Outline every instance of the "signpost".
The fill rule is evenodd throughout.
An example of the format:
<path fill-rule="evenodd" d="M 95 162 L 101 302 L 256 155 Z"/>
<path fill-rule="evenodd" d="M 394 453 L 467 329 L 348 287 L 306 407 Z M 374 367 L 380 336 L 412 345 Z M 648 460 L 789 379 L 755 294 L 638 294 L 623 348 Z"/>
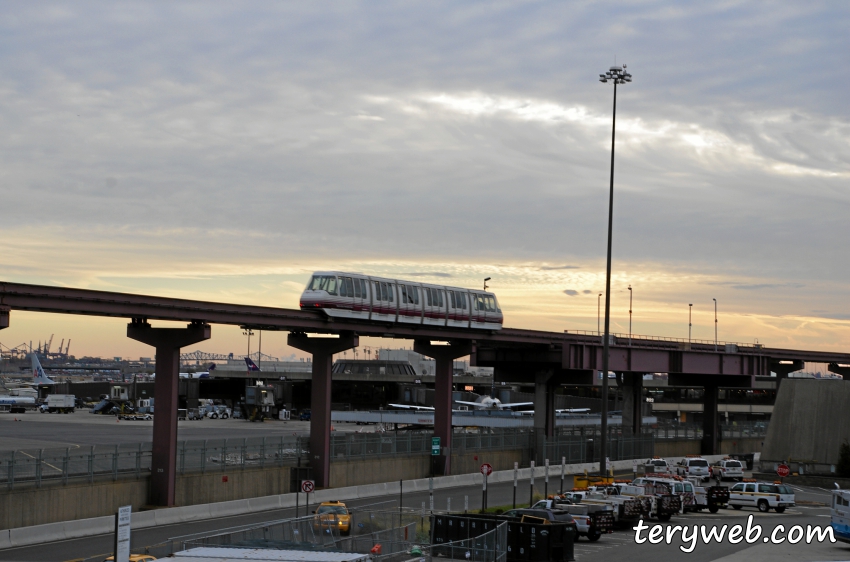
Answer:
<path fill-rule="evenodd" d="M 131 514 L 132 506 L 121 506 L 116 514 L 115 525 L 114 562 L 129 562 L 131 535 Z"/>
<path fill-rule="evenodd" d="M 483 463 L 480 467 L 480 471 L 483 476 L 482 505 L 482 509 L 485 510 L 487 509 L 487 484 L 488 476 L 492 474 L 493 470 L 492 466 L 488 463 Z"/>
<path fill-rule="evenodd" d="M 314 491 L 315 487 L 315 481 L 311 480 L 302 480 L 301 483 L 301 490 L 306 494 L 305 509 L 305 515 L 309 515 L 309 494 Z"/>
<path fill-rule="evenodd" d="M 514 474 L 513 497 L 513 508 L 516 509 L 516 497 L 518 481 L 518 462 L 514 462 Z"/>
<path fill-rule="evenodd" d="M 535 462 L 530 460 L 530 491 L 529 507 L 533 504 L 534 482 L 534 474 Z"/>
<path fill-rule="evenodd" d="M 780 464 L 777 468 L 776 472 L 779 477 L 782 478 L 786 477 L 790 475 L 790 469 L 787 465 L 783 464 Z"/>
<path fill-rule="evenodd" d="M 441 437 L 432 437 L 431 448 L 431 456 L 439 456 L 441 447 Z"/>
<path fill-rule="evenodd" d="M 545 459 L 545 472 L 544 495 L 544 499 L 548 498 L 548 491 L 549 469 L 549 458 Z"/>
<path fill-rule="evenodd" d="M 560 488 L 559 492 L 563 494 L 565 491 L 564 487 L 565 473 L 565 457 L 562 457 L 561 470 L 561 477 Z"/>

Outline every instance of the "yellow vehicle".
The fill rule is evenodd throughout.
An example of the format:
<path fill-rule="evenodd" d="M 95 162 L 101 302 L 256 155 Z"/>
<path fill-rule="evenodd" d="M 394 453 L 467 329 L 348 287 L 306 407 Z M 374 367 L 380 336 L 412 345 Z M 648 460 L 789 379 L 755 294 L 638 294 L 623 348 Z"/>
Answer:
<path fill-rule="evenodd" d="M 154 556 L 146 554 L 130 554 L 129 558 L 129 562 L 149 562 L 157 560 Z M 110 556 L 103 561 L 106 562 L 114 562 L 114 556 Z"/>
<path fill-rule="evenodd" d="M 325 529 L 330 530 L 336 527 L 341 535 L 348 535 L 351 531 L 351 516 L 349 511 L 345 504 L 339 501 L 322 502 L 314 512 L 316 516 L 313 524 L 315 529 Z"/>

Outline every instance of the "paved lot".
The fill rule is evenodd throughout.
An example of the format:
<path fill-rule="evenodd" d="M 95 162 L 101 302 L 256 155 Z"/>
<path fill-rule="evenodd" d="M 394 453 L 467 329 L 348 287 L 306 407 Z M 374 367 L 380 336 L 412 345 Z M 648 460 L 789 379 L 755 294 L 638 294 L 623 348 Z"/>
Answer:
<path fill-rule="evenodd" d="M 153 421 L 118 421 L 115 416 L 94 415 L 85 410 L 79 410 L 71 414 L 42 414 L 30 411 L 24 414 L 0 414 L 0 451 L 20 449 L 31 449 L 133 443 L 151 441 Z M 269 420 L 262 423 L 254 423 L 237 419 L 206 419 L 197 421 L 178 421 L 178 440 L 193 440 L 293 435 L 309 435 L 309 422 Z M 336 432 L 373 432 L 376 426 L 359 426 L 352 423 L 333 424 Z"/>

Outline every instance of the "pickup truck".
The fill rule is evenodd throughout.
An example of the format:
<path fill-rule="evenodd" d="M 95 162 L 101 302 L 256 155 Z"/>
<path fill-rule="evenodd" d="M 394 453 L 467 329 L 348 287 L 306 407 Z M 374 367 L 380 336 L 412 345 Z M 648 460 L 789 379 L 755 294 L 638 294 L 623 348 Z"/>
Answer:
<path fill-rule="evenodd" d="M 565 511 L 570 514 L 576 523 L 578 535 L 587 537 L 592 542 L 597 541 L 603 534 L 612 533 L 614 524 L 614 513 L 611 505 L 578 504 L 574 504 L 567 500 L 553 499 L 549 500 L 541 500 L 534 504 L 530 509 L 549 509 Z"/>

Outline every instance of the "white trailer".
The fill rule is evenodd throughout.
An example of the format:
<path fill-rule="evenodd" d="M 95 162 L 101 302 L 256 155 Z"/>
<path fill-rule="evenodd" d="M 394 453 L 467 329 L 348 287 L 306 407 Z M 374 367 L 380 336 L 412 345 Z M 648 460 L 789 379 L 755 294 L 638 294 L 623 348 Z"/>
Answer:
<path fill-rule="evenodd" d="M 47 411 L 50 413 L 72 413 L 75 408 L 75 395 L 57 394 L 47 395 Z"/>

